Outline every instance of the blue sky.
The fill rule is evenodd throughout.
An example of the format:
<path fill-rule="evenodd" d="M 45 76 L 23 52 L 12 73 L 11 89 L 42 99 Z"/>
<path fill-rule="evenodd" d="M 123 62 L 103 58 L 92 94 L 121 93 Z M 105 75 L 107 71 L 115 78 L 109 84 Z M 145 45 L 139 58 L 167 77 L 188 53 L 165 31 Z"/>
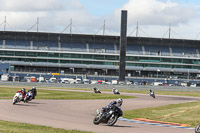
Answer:
<path fill-rule="evenodd" d="M 87 11 L 94 15 L 98 15 L 102 16 L 106 14 L 110 14 L 117 8 L 119 8 L 129 0 L 80 0 L 81 4 L 87 9 Z"/>
<path fill-rule="evenodd" d="M 98 15 L 102 16 L 106 14 L 110 14 L 117 8 L 119 8 L 123 6 L 124 4 L 128 2 L 128 0 L 80 0 L 81 4 L 86 8 L 88 12 L 94 15 Z M 200 0 L 171 0 L 171 2 L 175 2 L 180 4 L 183 5 L 193 5 L 200 4 Z M 158 1 L 166 2 L 169 0 L 159 0 Z"/>
<path fill-rule="evenodd" d="M 72 18 L 72 32 L 75 34 L 102 34 L 103 32 L 101 28 L 105 19 L 106 24 L 106 35 L 120 35 L 120 20 L 121 10 L 128 10 L 128 25 L 127 34 L 132 33 L 136 27 L 137 21 L 141 30 L 138 35 L 142 37 L 167 37 L 167 35 L 165 36 L 164 35 L 169 28 L 169 24 L 171 24 L 171 29 L 173 30 L 172 35 L 173 38 L 190 39 L 200 39 L 197 35 L 200 33 L 200 0 L 0 0 L 0 30 L 4 30 L 4 23 L 3 25 L 5 15 L 7 19 L 6 21 L 9 25 L 6 26 L 6 30 L 25 31 L 27 30 L 36 23 L 37 17 L 39 17 L 39 31 L 44 32 L 60 32 L 64 30 L 69 24 Z M 37 27 L 33 27 L 30 31 L 35 31 Z M 69 33 L 69 28 L 65 29 L 65 33 Z M 133 36 L 136 34 L 134 32 L 129 36 Z"/>

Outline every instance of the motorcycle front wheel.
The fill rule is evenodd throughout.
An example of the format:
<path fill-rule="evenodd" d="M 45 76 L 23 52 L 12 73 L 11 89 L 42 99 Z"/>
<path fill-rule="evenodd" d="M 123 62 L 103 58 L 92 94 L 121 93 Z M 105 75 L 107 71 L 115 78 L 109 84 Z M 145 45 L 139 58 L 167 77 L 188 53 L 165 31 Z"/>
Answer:
<path fill-rule="evenodd" d="M 200 133 L 200 124 L 198 124 L 195 129 L 195 133 Z"/>
<path fill-rule="evenodd" d="M 102 117 L 102 115 L 100 116 L 95 116 L 94 120 L 93 121 L 94 124 L 97 125 L 99 124 Z"/>
<path fill-rule="evenodd" d="M 118 116 L 113 114 L 110 118 L 107 123 L 108 126 L 112 126 L 117 122 L 118 118 Z"/>
<path fill-rule="evenodd" d="M 18 101 L 17 100 L 16 98 L 13 102 L 13 105 L 16 105 L 14 104 Z"/>

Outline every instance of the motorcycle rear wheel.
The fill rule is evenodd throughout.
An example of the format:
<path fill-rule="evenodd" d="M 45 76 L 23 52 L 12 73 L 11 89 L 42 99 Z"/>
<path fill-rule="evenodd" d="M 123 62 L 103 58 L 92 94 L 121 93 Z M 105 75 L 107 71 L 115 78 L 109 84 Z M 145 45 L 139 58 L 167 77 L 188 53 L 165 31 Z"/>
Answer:
<path fill-rule="evenodd" d="M 200 133 L 200 124 L 198 124 L 195 129 L 195 133 Z"/>
<path fill-rule="evenodd" d="M 114 117 L 111 116 L 107 123 L 108 126 L 112 126 L 117 122 L 118 118 L 118 116 L 116 115 L 112 116 Z"/>

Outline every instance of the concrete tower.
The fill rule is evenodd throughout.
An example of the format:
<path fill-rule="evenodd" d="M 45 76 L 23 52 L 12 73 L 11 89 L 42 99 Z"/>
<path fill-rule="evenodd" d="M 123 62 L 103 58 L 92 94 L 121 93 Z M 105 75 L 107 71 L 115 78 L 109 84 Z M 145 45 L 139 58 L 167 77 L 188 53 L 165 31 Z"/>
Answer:
<path fill-rule="evenodd" d="M 126 10 L 122 10 L 121 13 L 121 24 L 120 39 L 120 55 L 119 70 L 119 82 L 125 82 L 125 75 L 126 59 L 126 55 L 127 39 L 127 35 L 126 37 L 127 33 L 127 12 Z"/>

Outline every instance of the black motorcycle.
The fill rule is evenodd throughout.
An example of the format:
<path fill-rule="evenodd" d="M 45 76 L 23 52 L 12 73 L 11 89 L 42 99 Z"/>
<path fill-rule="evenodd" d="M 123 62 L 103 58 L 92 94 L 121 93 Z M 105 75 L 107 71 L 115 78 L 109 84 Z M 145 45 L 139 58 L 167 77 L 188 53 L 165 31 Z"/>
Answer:
<path fill-rule="evenodd" d="M 155 98 L 155 94 L 154 91 L 150 90 L 149 95 L 154 98 Z"/>
<path fill-rule="evenodd" d="M 198 124 L 195 129 L 195 133 L 200 133 L 200 124 Z"/>
<path fill-rule="evenodd" d="M 96 88 L 92 89 L 94 90 L 94 93 L 100 93 L 102 92 L 98 89 Z"/>
<path fill-rule="evenodd" d="M 121 109 L 116 106 L 113 105 L 112 107 L 104 108 L 103 107 L 101 111 L 97 110 L 97 113 L 93 121 L 94 124 L 97 125 L 100 123 L 105 123 L 110 126 L 113 126 L 117 121 L 120 116 L 122 116 L 123 113 Z"/>

